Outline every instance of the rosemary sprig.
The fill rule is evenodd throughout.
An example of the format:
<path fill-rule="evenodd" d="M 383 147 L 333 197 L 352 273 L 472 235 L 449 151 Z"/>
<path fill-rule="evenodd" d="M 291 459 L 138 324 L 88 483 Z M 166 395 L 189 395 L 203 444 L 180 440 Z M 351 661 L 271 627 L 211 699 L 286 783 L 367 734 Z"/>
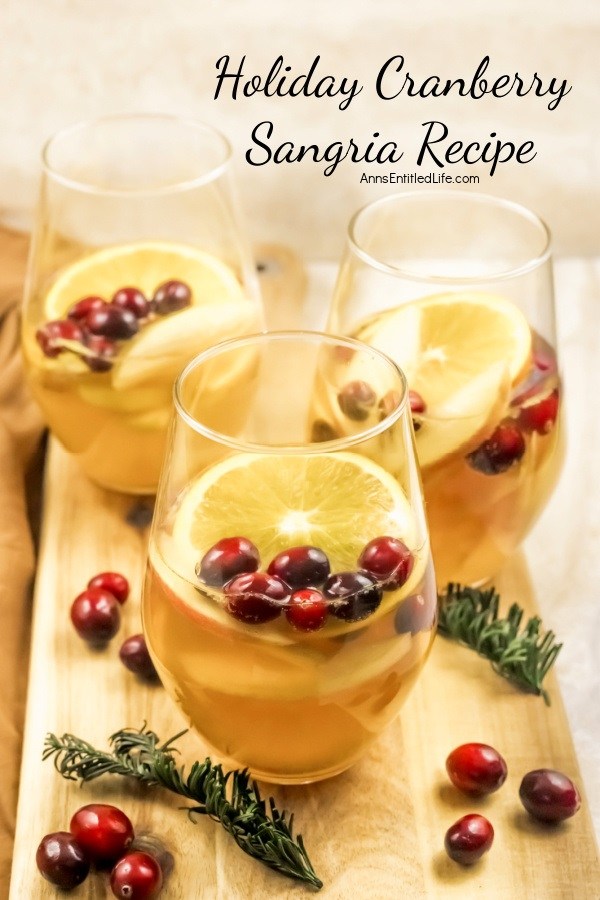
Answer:
<path fill-rule="evenodd" d="M 140 730 L 125 728 L 109 737 L 111 751 L 101 751 L 72 734 L 46 735 L 43 759 L 54 758 L 55 769 L 66 779 L 88 782 L 107 774 L 131 777 L 147 785 L 158 785 L 195 803 L 186 809 L 193 822 L 193 814 L 206 815 L 223 826 L 243 852 L 284 875 L 304 882 L 318 890 L 323 886 L 313 868 L 300 835 L 293 836 L 293 816 L 278 810 L 271 796 L 266 804 L 261 797 L 258 786 L 246 770 L 223 771 L 221 765 L 213 764 L 210 759 L 193 763 L 188 774 L 183 766 L 178 766 L 174 755 L 179 753 L 173 743 L 187 732 L 183 731 L 161 744 L 159 737 L 144 724 Z"/>
<path fill-rule="evenodd" d="M 563 645 L 556 642 L 553 631 L 543 632 L 541 619 L 536 616 L 527 620 L 521 629 L 524 611 L 517 603 L 512 604 L 505 618 L 499 618 L 499 596 L 495 589 L 482 590 L 451 583 L 439 598 L 440 604 L 438 630 L 442 635 L 459 641 L 489 660 L 497 673 L 522 689 L 542 696 L 546 704 L 550 706 L 550 698 L 543 686 L 543 682 Z"/>

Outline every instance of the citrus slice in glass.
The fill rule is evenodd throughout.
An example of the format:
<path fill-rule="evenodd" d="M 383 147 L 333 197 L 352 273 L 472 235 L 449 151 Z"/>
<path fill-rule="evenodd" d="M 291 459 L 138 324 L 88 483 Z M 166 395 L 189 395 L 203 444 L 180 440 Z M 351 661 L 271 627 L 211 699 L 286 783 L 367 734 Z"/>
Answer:
<path fill-rule="evenodd" d="M 110 378 L 112 388 L 119 391 L 160 383 L 170 392 L 172 382 L 188 360 L 204 349 L 224 339 L 257 331 L 260 325 L 256 307 L 245 295 L 241 284 L 231 269 L 215 256 L 190 246 L 156 241 L 149 241 L 111 247 L 92 253 L 65 269 L 57 278 L 46 297 L 45 314 L 48 320 L 63 317 L 75 302 L 85 296 L 98 295 L 108 301 L 121 286 L 136 286 L 150 299 L 161 283 L 175 278 L 189 284 L 192 291 L 192 305 L 181 311 L 158 317 L 142 326 L 134 338 L 121 344 Z"/>
<path fill-rule="evenodd" d="M 235 454 L 205 471 L 183 494 L 173 518 L 172 537 L 165 549 L 165 558 L 182 579 L 197 584 L 193 569 L 204 553 L 220 539 L 230 536 L 246 536 L 258 547 L 263 571 L 277 553 L 297 545 L 316 545 L 327 554 L 333 572 L 356 571 L 358 557 L 366 544 L 377 536 L 390 535 L 400 538 L 415 554 L 415 563 L 409 580 L 402 590 L 404 595 L 420 582 L 428 558 L 421 528 L 398 481 L 369 458 L 353 452 L 338 452 L 327 454 Z M 386 592 L 378 609 L 366 620 L 346 624 L 331 617 L 322 635 L 348 631 L 363 627 L 399 601 L 397 592 Z M 201 591 L 193 591 L 195 604 L 202 603 L 202 613 L 231 627 L 238 625 L 199 584 Z M 280 633 L 293 642 L 299 638 L 284 621 Z M 239 626 L 258 635 L 262 629 L 255 626 Z"/>
<path fill-rule="evenodd" d="M 357 337 L 392 357 L 404 370 L 410 388 L 418 392 L 426 403 L 426 412 L 416 438 L 420 466 L 431 465 L 456 450 L 476 441 L 497 417 L 506 404 L 511 386 L 523 376 L 531 360 L 531 331 L 527 320 L 515 304 L 501 296 L 474 292 L 440 294 L 419 299 L 381 314 L 356 331 Z M 369 379 L 357 371 L 352 372 L 351 377 Z"/>
<path fill-rule="evenodd" d="M 48 292 L 45 302 L 45 314 L 48 320 L 62 318 L 76 301 L 86 296 L 95 295 L 109 301 L 120 287 L 135 286 L 150 299 L 161 282 L 174 279 L 186 282 L 193 291 L 193 304 L 201 304 L 243 299 L 242 287 L 231 268 L 214 256 L 189 245 L 155 241 L 145 241 L 108 247 L 91 253 L 62 270 Z"/>

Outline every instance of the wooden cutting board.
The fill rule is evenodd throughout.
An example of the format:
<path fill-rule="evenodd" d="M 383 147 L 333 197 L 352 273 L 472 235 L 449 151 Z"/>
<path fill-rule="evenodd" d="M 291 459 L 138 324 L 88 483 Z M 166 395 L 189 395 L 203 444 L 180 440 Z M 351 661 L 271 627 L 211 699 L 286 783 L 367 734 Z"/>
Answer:
<path fill-rule="evenodd" d="M 518 800 L 519 779 L 530 769 L 546 766 L 566 772 L 583 788 L 565 713 L 554 676 L 547 681 L 553 704 L 548 709 L 540 698 L 521 694 L 493 673 L 488 663 L 469 651 L 438 637 L 422 675 L 400 716 L 359 765 L 333 780 L 308 787 L 270 788 L 279 806 L 291 810 L 324 887 L 320 896 L 329 900 L 392 900 L 396 898 L 504 898 L 596 900 L 600 895 L 600 869 L 586 798 L 579 815 L 559 828 L 548 829 L 529 820 Z M 70 731 L 102 747 L 110 734 L 124 726 L 139 726 L 145 721 L 165 739 L 186 725 L 161 688 L 142 686 L 118 661 L 119 640 L 140 630 L 140 595 L 147 531 L 142 524 L 150 510 L 150 503 L 107 493 L 88 482 L 60 446 L 52 441 L 46 473 L 44 525 L 36 586 L 29 692 L 10 900 L 54 898 L 58 893 L 37 874 L 34 861 L 36 847 L 44 833 L 67 829 L 72 812 L 86 802 L 112 802 L 124 808 L 138 831 L 157 834 L 173 854 L 174 867 L 161 896 L 175 900 L 251 900 L 306 897 L 311 891 L 271 872 L 242 854 L 219 826 L 208 820 L 192 824 L 178 807 L 182 802 L 164 791 L 143 789 L 116 779 L 79 787 L 60 778 L 49 762 L 40 762 L 45 733 Z M 124 608 L 121 634 L 106 651 L 92 653 L 75 634 L 69 621 L 69 606 L 92 574 L 108 568 L 124 572 L 133 584 L 132 596 Z M 454 746 L 472 739 L 492 744 L 506 757 L 510 776 L 501 791 L 485 800 L 471 801 L 454 790 L 444 772 L 445 757 Z M 491 852 L 476 866 L 466 870 L 449 861 L 443 849 L 444 832 L 459 816 L 477 810 L 491 819 L 497 835 Z M 530 614 L 536 612 L 525 564 L 518 557 L 497 582 L 506 606 L 516 599 Z M 73 894 L 81 899 L 109 897 L 106 876 L 95 873 Z M 198 738 L 189 734 L 182 742 L 184 761 L 203 758 L 207 751 Z M 282 257 L 266 274 L 278 278 L 289 261 Z M 275 288 L 268 295 L 269 304 L 279 302 Z M 299 291 L 303 275 L 297 270 L 295 284 Z"/>

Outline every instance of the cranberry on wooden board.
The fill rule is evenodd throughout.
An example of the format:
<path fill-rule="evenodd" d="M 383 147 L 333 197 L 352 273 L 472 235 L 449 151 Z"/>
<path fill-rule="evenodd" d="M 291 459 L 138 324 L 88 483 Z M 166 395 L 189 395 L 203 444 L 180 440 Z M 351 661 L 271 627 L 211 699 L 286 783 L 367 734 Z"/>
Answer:
<path fill-rule="evenodd" d="M 381 584 L 384 590 L 394 590 L 404 585 L 411 573 L 414 563 L 413 555 L 406 545 L 400 540 L 390 536 L 382 536 L 374 539 L 367 544 L 359 556 L 358 565 Z"/>
<path fill-rule="evenodd" d="M 152 900 L 157 897 L 161 889 L 163 881 L 163 876 L 161 868 L 157 860 L 148 853 L 136 850 L 129 853 L 119 860 L 112 870 L 110 878 L 110 884 L 113 895 L 121 900 Z"/>
<path fill-rule="evenodd" d="M 71 620 L 80 637 L 91 644 L 101 645 L 112 639 L 118 631 L 120 624 L 120 618 L 119 605 L 113 594 L 99 588 L 88 588 L 75 598 L 71 607 Z"/>
<path fill-rule="evenodd" d="M 105 590 L 111 593 L 120 604 L 124 604 L 128 597 L 130 590 L 130 586 L 126 577 L 119 573 L 111 571 L 107 571 L 95 575 L 88 583 L 87 588 L 97 588 Z"/>
<path fill-rule="evenodd" d="M 573 816 L 579 809 L 581 805 L 581 798 L 577 788 L 570 778 L 558 771 L 549 769 L 538 769 L 528 773 L 523 777 L 519 790 L 520 799 L 529 814 L 539 821 L 547 823 L 556 823 Z"/>
<path fill-rule="evenodd" d="M 459 790 L 473 794 L 487 794 L 498 790 L 505 782 L 507 775 L 507 768 L 505 760 L 493 747 L 480 743 L 473 742 L 464 744 L 454 749 L 449 755 L 446 761 L 446 768 L 451 781 Z"/>
<path fill-rule="evenodd" d="M 36 866 L 45 879 L 54 885 L 64 890 L 71 890 L 83 882 L 87 876 L 90 868 L 90 861 L 83 848 L 71 833 L 62 831 L 48 834 L 44 836 L 36 852 Z"/>
<path fill-rule="evenodd" d="M 330 564 L 327 556 L 321 549 L 310 545 L 304 545 L 287 549 L 275 556 L 268 566 L 268 573 L 279 577 L 294 589 L 300 589 L 308 587 L 317 587 L 327 578 L 330 572 Z"/>
<path fill-rule="evenodd" d="M 123 811 L 114 806 L 106 804 L 88 804 L 77 810 L 71 818 L 70 831 L 91 860 L 103 863 L 112 862 L 124 854 L 134 839 L 134 831 L 131 821 Z"/>
<path fill-rule="evenodd" d="M 127 638 L 123 643 L 119 651 L 119 656 L 123 664 L 128 670 L 142 678 L 149 681 L 154 680 L 158 680 L 158 676 L 148 650 L 144 635 L 140 633 Z"/>
<path fill-rule="evenodd" d="M 262 624 L 277 618 L 280 614 L 291 593 L 291 589 L 280 578 L 265 573 L 255 572 L 238 576 L 224 586 L 224 591 L 227 611 L 235 618 L 247 624 Z"/>
<path fill-rule="evenodd" d="M 471 865 L 477 862 L 491 847 L 494 839 L 494 830 L 489 820 L 479 814 L 467 814 L 457 821 L 447 830 L 445 837 L 445 849 L 451 859 L 462 865 Z"/>
<path fill-rule="evenodd" d="M 254 544 L 246 538 L 241 536 L 222 538 L 206 552 L 196 567 L 196 574 L 199 579 L 209 586 L 222 587 L 233 578 L 241 574 L 254 572 L 258 569 L 260 560 L 258 551 Z"/>
<path fill-rule="evenodd" d="M 328 605 L 322 593 L 314 588 L 306 588 L 294 592 L 286 609 L 286 617 L 289 623 L 299 631 L 310 632 L 316 631 L 324 625 L 328 614 Z"/>

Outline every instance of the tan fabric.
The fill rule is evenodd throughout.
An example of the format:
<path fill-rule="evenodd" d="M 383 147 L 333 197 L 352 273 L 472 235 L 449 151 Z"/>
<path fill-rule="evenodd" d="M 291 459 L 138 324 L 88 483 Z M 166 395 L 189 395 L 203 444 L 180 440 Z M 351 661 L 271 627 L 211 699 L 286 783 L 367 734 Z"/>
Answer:
<path fill-rule="evenodd" d="M 0 686 L 0 896 L 6 896 L 9 880 L 18 786 L 19 764 L 27 673 L 31 604 L 31 584 L 34 568 L 34 554 L 28 512 L 36 495 L 41 473 L 41 458 L 38 452 L 42 427 L 40 416 L 24 385 L 19 346 L 19 309 L 28 240 L 22 235 L 0 230 Z"/>

